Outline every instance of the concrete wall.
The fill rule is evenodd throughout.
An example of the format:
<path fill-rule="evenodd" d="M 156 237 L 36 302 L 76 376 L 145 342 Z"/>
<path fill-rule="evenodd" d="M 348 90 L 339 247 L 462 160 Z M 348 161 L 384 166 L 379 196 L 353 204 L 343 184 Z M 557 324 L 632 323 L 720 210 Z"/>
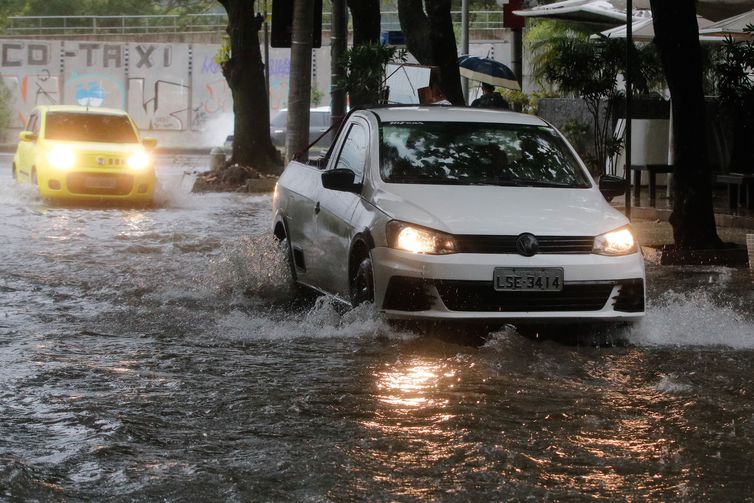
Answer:
<path fill-rule="evenodd" d="M 157 137 L 162 147 L 209 147 L 221 144 L 224 138 L 233 128 L 233 100 L 220 68 L 213 60 L 220 44 L 83 40 L 0 39 L 0 79 L 12 92 L 11 106 L 13 114 L 7 141 L 13 143 L 18 132 L 22 130 L 33 107 L 45 104 L 77 104 L 125 109 L 131 114 L 144 135 Z M 290 49 L 273 49 L 269 52 L 270 86 L 270 106 L 272 114 L 287 106 L 290 65 Z M 322 95 L 321 105 L 329 105 L 330 77 L 330 46 L 313 50 L 312 63 L 312 84 Z M 510 45 L 503 41 L 472 44 L 470 52 L 476 55 L 491 55 L 506 63 L 510 62 Z"/>

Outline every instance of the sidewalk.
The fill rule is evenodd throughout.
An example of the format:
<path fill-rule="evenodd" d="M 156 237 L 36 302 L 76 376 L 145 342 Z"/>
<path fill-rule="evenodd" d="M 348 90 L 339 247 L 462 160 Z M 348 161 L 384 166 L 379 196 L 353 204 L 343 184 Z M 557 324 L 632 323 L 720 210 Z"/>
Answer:
<path fill-rule="evenodd" d="M 668 221 L 672 211 L 671 202 L 665 195 L 664 189 L 658 190 L 655 208 L 648 205 L 649 198 L 647 189 L 643 187 L 638 202 L 632 198 L 631 221 L 641 244 L 655 246 L 673 244 L 673 236 L 672 227 Z M 739 209 L 732 213 L 728 207 L 728 200 L 725 190 L 715 189 L 713 196 L 713 203 L 718 234 L 723 241 L 746 246 L 746 234 L 754 234 L 754 210 Z M 613 205 L 622 212 L 625 208 L 625 199 L 622 197 L 613 199 Z"/>

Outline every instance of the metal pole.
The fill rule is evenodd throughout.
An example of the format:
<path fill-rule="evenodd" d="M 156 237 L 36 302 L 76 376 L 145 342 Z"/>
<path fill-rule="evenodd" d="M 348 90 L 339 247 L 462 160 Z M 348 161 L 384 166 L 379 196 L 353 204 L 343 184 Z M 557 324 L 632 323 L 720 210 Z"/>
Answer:
<path fill-rule="evenodd" d="M 630 220 L 631 216 L 631 151 L 632 129 L 631 125 L 632 111 L 632 66 L 631 61 L 633 41 L 632 40 L 632 26 L 633 22 L 632 13 L 632 0 L 627 0 L 627 12 L 626 16 L 627 20 L 626 41 L 626 73 L 625 77 L 626 91 L 626 102 L 625 113 L 626 117 L 625 140 L 625 173 L 627 189 L 625 199 L 625 207 L 626 215 Z"/>
<path fill-rule="evenodd" d="M 347 46 L 347 15 L 346 0 L 332 0 L 331 23 L 331 81 L 330 85 L 331 103 L 331 125 L 337 128 L 344 117 L 346 113 L 346 92 L 340 87 L 339 83 L 345 76 L 345 69 L 342 62 Z"/>
<path fill-rule="evenodd" d="M 462 0 L 461 7 L 461 51 L 462 55 L 468 55 L 469 51 L 469 0 Z M 468 102 L 468 79 L 462 77 L 461 79 L 463 96 L 465 102 Z"/>

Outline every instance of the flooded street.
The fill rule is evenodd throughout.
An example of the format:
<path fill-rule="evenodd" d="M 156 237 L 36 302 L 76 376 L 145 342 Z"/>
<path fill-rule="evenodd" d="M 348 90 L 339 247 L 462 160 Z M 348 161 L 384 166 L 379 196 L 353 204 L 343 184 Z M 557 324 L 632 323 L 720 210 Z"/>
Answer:
<path fill-rule="evenodd" d="M 54 208 L 11 180 L 9 155 L 0 158 L 0 500 L 231 501 L 373 501 L 620 500 L 736 501 L 754 500 L 754 293 L 748 269 L 648 267 L 648 318 L 629 333 L 550 340 L 522 336 L 510 327 L 477 344 L 473 338 L 421 335 L 391 327 L 368 307 L 347 311 L 325 299 L 293 299 L 284 286 L 286 270 L 269 235 L 271 196 L 189 193 L 191 178 L 183 172 L 207 165 L 207 158 L 161 159 L 156 209 Z M 591 339 L 614 341 L 614 345 L 593 345 Z"/>

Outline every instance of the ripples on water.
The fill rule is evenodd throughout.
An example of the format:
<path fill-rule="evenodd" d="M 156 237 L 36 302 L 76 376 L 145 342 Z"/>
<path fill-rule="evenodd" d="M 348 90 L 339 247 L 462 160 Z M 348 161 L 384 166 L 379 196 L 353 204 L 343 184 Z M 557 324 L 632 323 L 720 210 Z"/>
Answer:
<path fill-rule="evenodd" d="M 291 300 L 286 268 L 268 234 L 270 197 L 229 194 L 190 195 L 182 169 L 164 169 L 156 209 L 51 208 L 0 176 L 0 220 L 5 240 L 0 257 L 0 499 L 231 500 L 290 500 L 294 501 L 572 499 L 742 500 L 752 495 L 754 437 L 752 289 L 747 271 L 721 268 L 650 268 L 649 316 L 615 347 L 593 346 L 588 336 L 575 345 L 523 337 L 512 327 L 493 333 L 479 346 L 445 331 L 423 335 L 392 327 L 367 305 L 351 311 L 326 298 Z"/>

